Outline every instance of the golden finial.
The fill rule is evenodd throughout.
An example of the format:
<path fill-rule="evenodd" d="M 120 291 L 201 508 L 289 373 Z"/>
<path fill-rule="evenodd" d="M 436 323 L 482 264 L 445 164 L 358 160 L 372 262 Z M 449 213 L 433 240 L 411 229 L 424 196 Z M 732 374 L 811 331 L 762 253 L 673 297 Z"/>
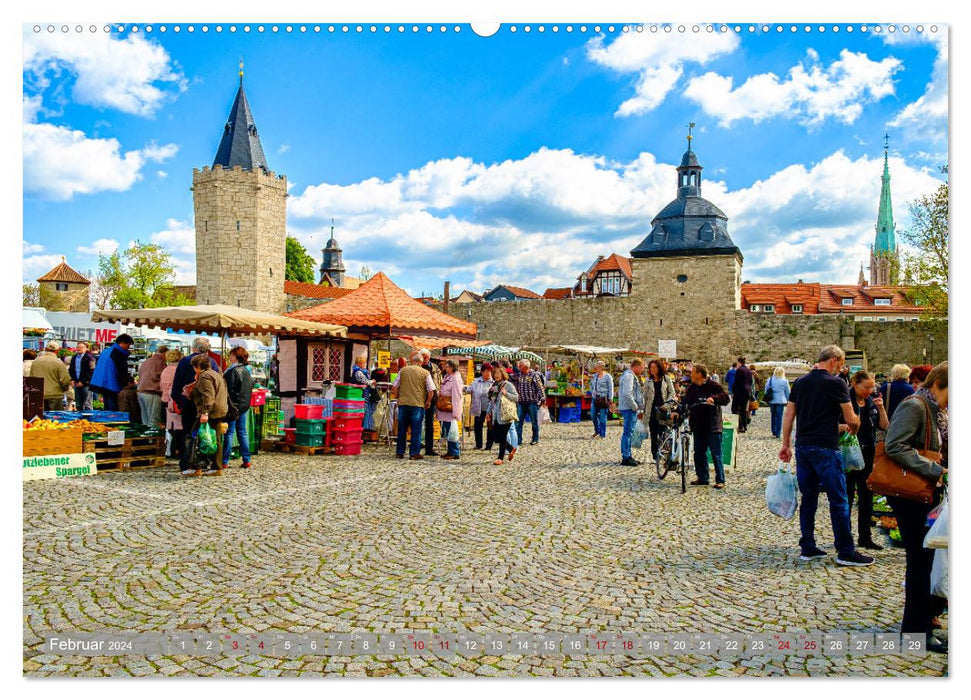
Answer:
<path fill-rule="evenodd" d="M 239 62 L 239 74 L 240 82 L 242 85 L 242 81 L 244 73 L 244 62 L 242 57 L 240 57 Z"/>
<path fill-rule="evenodd" d="M 690 152 L 691 148 L 691 142 L 693 138 L 692 134 L 691 136 L 691 130 L 694 128 L 695 124 L 694 122 L 688 124 L 688 134 L 687 138 L 688 142 L 688 149 Z"/>

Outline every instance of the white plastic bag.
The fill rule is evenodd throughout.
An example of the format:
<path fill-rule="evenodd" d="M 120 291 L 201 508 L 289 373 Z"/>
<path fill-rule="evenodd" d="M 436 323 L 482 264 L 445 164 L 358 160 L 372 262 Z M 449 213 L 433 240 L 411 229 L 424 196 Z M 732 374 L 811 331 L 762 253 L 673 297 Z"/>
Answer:
<path fill-rule="evenodd" d="M 458 428 L 458 421 L 451 421 L 447 437 L 447 442 L 457 442 L 460 440 L 460 436 Z"/>
<path fill-rule="evenodd" d="M 516 424 L 512 423 L 509 428 L 507 435 L 507 443 L 510 448 L 513 449 L 517 448 L 519 444 L 518 434 Z"/>
<path fill-rule="evenodd" d="M 923 546 L 930 549 L 944 549 L 948 547 L 948 503 L 946 498 L 942 503 L 937 517 L 924 539 Z"/>
<path fill-rule="evenodd" d="M 636 422 L 631 439 L 631 446 L 636 449 L 640 449 L 647 435 L 647 430 L 642 420 L 638 419 Z"/>
<path fill-rule="evenodd" d="M 553 422 L 552 421 L 549 410 L 547 406 L 544 405 L 539 408 L 538 417 L 538 421 L 540 425 L 545 424 Z"/>
<path fill-rule="evenodd" d="M 798 489 L 797 478 L 787 463 L 780 461 L 779 470 L 768 477 L 765 494 L 766 502 L 770 512 L 787 520 L 791 519 L 795 514 L 798 500 Z"/>
<path fill-rule="evenodd" d="M 947 549 L 938 549 L 935 553 L 931 573 L 931 594 L 946 598 L 948 597 L 948 580 L 949 558 Z"/>

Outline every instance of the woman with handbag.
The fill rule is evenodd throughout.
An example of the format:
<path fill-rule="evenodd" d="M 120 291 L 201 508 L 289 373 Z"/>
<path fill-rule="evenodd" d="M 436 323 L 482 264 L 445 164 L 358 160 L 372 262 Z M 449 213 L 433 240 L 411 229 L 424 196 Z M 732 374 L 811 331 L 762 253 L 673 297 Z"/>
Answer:
<path fill-rule="evenodd" d="M 448 447 L 446 454 L 440 458 L 447 460 L 458 460 L 460 455 L 459 440 L 463 410 L 463 385 L 458 369 L 458 361 L 454 359 L 449 359 L 444 362 L 444 374 L 441 386 L 436 401 L 436 417 L 441 423 L 441 435 L 446 439 Z M 456 430 L 449 434 L 453 423 L 456 423 Z"/>
<path fill-rule="evenodd" d="M 863 457 L 864 469 L 860 471 L 847 471 L 846 476 L 846 487 L 848 506 L 852 508 L 855 496 L 858 497 L 858 547 L 873 550 L 880 550 L 884 548 L 872 541 L 872 527 L 873 495 L 866 483 L 873 469 L 877 432 L 888 430 L 889 420 L 882 397 L 875 391 L 876 385 L 874 376 L 866 370 L 859 370 L 851 376 L 850 383 L 851 402 L 856 414 L 860 419 L 860 426 L 856 434 Z M 850 429 L 842 422 L 839 427 L 842 433 Z"/>
<path fill-rule="evenodd" d="M 782 431 L 782 425 L 785 408 L 789 400 L 790 388 L 788 381 L 785 377 L 785 370 L 781 366 L 775 368 L 771 377 L 767 381 L 762 399 L 769 403 L 771 430 L 773 437 L 781 439 Z"/>
<path fill-rule="evenodd" d="M 921 476 L 924 488 L 918 494 L 887 495 L 887 500 L 894 513 L 906 554 L 905 599 L 901 633 L 927 634 L 927 650 L 944 653 L 948 645 L 932 636 L 933 605 L 930 582 L 934 551 L 923 547 L 923 540 L 929 528 L 926 522 L 928 514 L 940 500 L 941 480 L 947 469 L 941 463 L 942 438 L 939 432 L 938 412 L 948 407 L 948 365 L 946 361 L 931 369 L 921 389 L 897 406 L 887 432 L 883 457 L 879 455 L 868 484 L 878 492 L 889 490 L 886 485 L 893 485 L 891 477 L 908 471 Z"/>
<path fill-rule="evenodd" d="M 614 389 L 612 376 L 605 369 L 605 364 L 603 360 L 597 360 L 594 366 L 595 372 L 590 381 L 590 389 L 592 404 L 592 413 L 594 428 L 593 438 L 605 438 L 609 408 L 613 399 Z"/>
<path fill-rule="evenodd" d="M 507 440 L 510 429 L 515 430 L 514 424 L 518 419 L 518 402 L 519 396 L 515 387 L 509 379 L 508 373 L 504 367 L 496 367 L 494 371 L 495 382 L 488 392 L 489 406 L 489 414 L 488 418 L 494 443 L 499 445 L 499 458 L 493 462 L 497 466 L 502 465 L 507 449 L 509 450 L 508 460 L 512 461 L 517 448 L 509 448 Z"/>
<path fill-rule="evenodd" d="M 656 408 L 674 398 L 675 390 L 670 376 L 665 373 L 661 361 L 653 358 L 648 364 L 647 371 L 648 377 L 644 384 L 644 406 L 649 416 L 648 426 L 650 434 L 652 459 L 656 461 L 661 442 L 662 428 L 656 416 Z"/>

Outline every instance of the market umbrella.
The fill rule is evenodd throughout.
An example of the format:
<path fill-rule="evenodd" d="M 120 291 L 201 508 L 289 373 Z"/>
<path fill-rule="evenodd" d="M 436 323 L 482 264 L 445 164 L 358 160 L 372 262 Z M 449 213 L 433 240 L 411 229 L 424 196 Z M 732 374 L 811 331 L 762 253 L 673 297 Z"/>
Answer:
<path fill-rule="evenodd" d="M 511 357 L 516 360 L 527 360 L 538 363 L 544 363 L 544 358 L 538 354 L 534 352 L 524 350 L 520 350 Z"/>

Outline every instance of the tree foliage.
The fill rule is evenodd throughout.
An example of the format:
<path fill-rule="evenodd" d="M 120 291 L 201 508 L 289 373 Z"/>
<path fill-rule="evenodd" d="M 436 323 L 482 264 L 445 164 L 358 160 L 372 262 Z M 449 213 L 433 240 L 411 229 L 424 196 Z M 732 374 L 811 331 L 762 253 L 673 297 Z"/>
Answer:
<path fill-rule="evenodd" d="M 313 283 L 315 276 L 315 260 L 307 251 L 297 238 L 289 235 L 286 238 L 286 259 L 285 280 Z"/>
<path fill-rule="evenodd" d="M 33 283 L 31 284 L 23 284 L 23 306 L 28 307 L 39 307 L 49 311 L 63 311 L 67 309 L 67 305 L 63 296 L 49 287 Z"/>
<path fill-rule="evenodd" d="M 168 306 L 190 305 L 194 302 L 184 295 L 176 292 L 173 286 L 175 279 L 175 267 L 167 250 L 156 244 L 142 244 L 137 242 L 122 253 L 117 250 L 109 255 L 99 254 L 98 273 L 95 278 L 94 302 L 97 308 L 135 309 Z"/>
<path fill-rule="evenodd" d="M 907 274 L 915 285 L 917 301 L 943 316 L 948 314 L 949 271 L 949 186 L 946 180 L 938 188 L 936 192 L 918 198 L 909 204 L 912 223 L 910 227 L 901 233 L 901 238 L 913 249 L 906 254 Z M 941 170 L 947 176 L 948 169 L 945 165 Z"/>

